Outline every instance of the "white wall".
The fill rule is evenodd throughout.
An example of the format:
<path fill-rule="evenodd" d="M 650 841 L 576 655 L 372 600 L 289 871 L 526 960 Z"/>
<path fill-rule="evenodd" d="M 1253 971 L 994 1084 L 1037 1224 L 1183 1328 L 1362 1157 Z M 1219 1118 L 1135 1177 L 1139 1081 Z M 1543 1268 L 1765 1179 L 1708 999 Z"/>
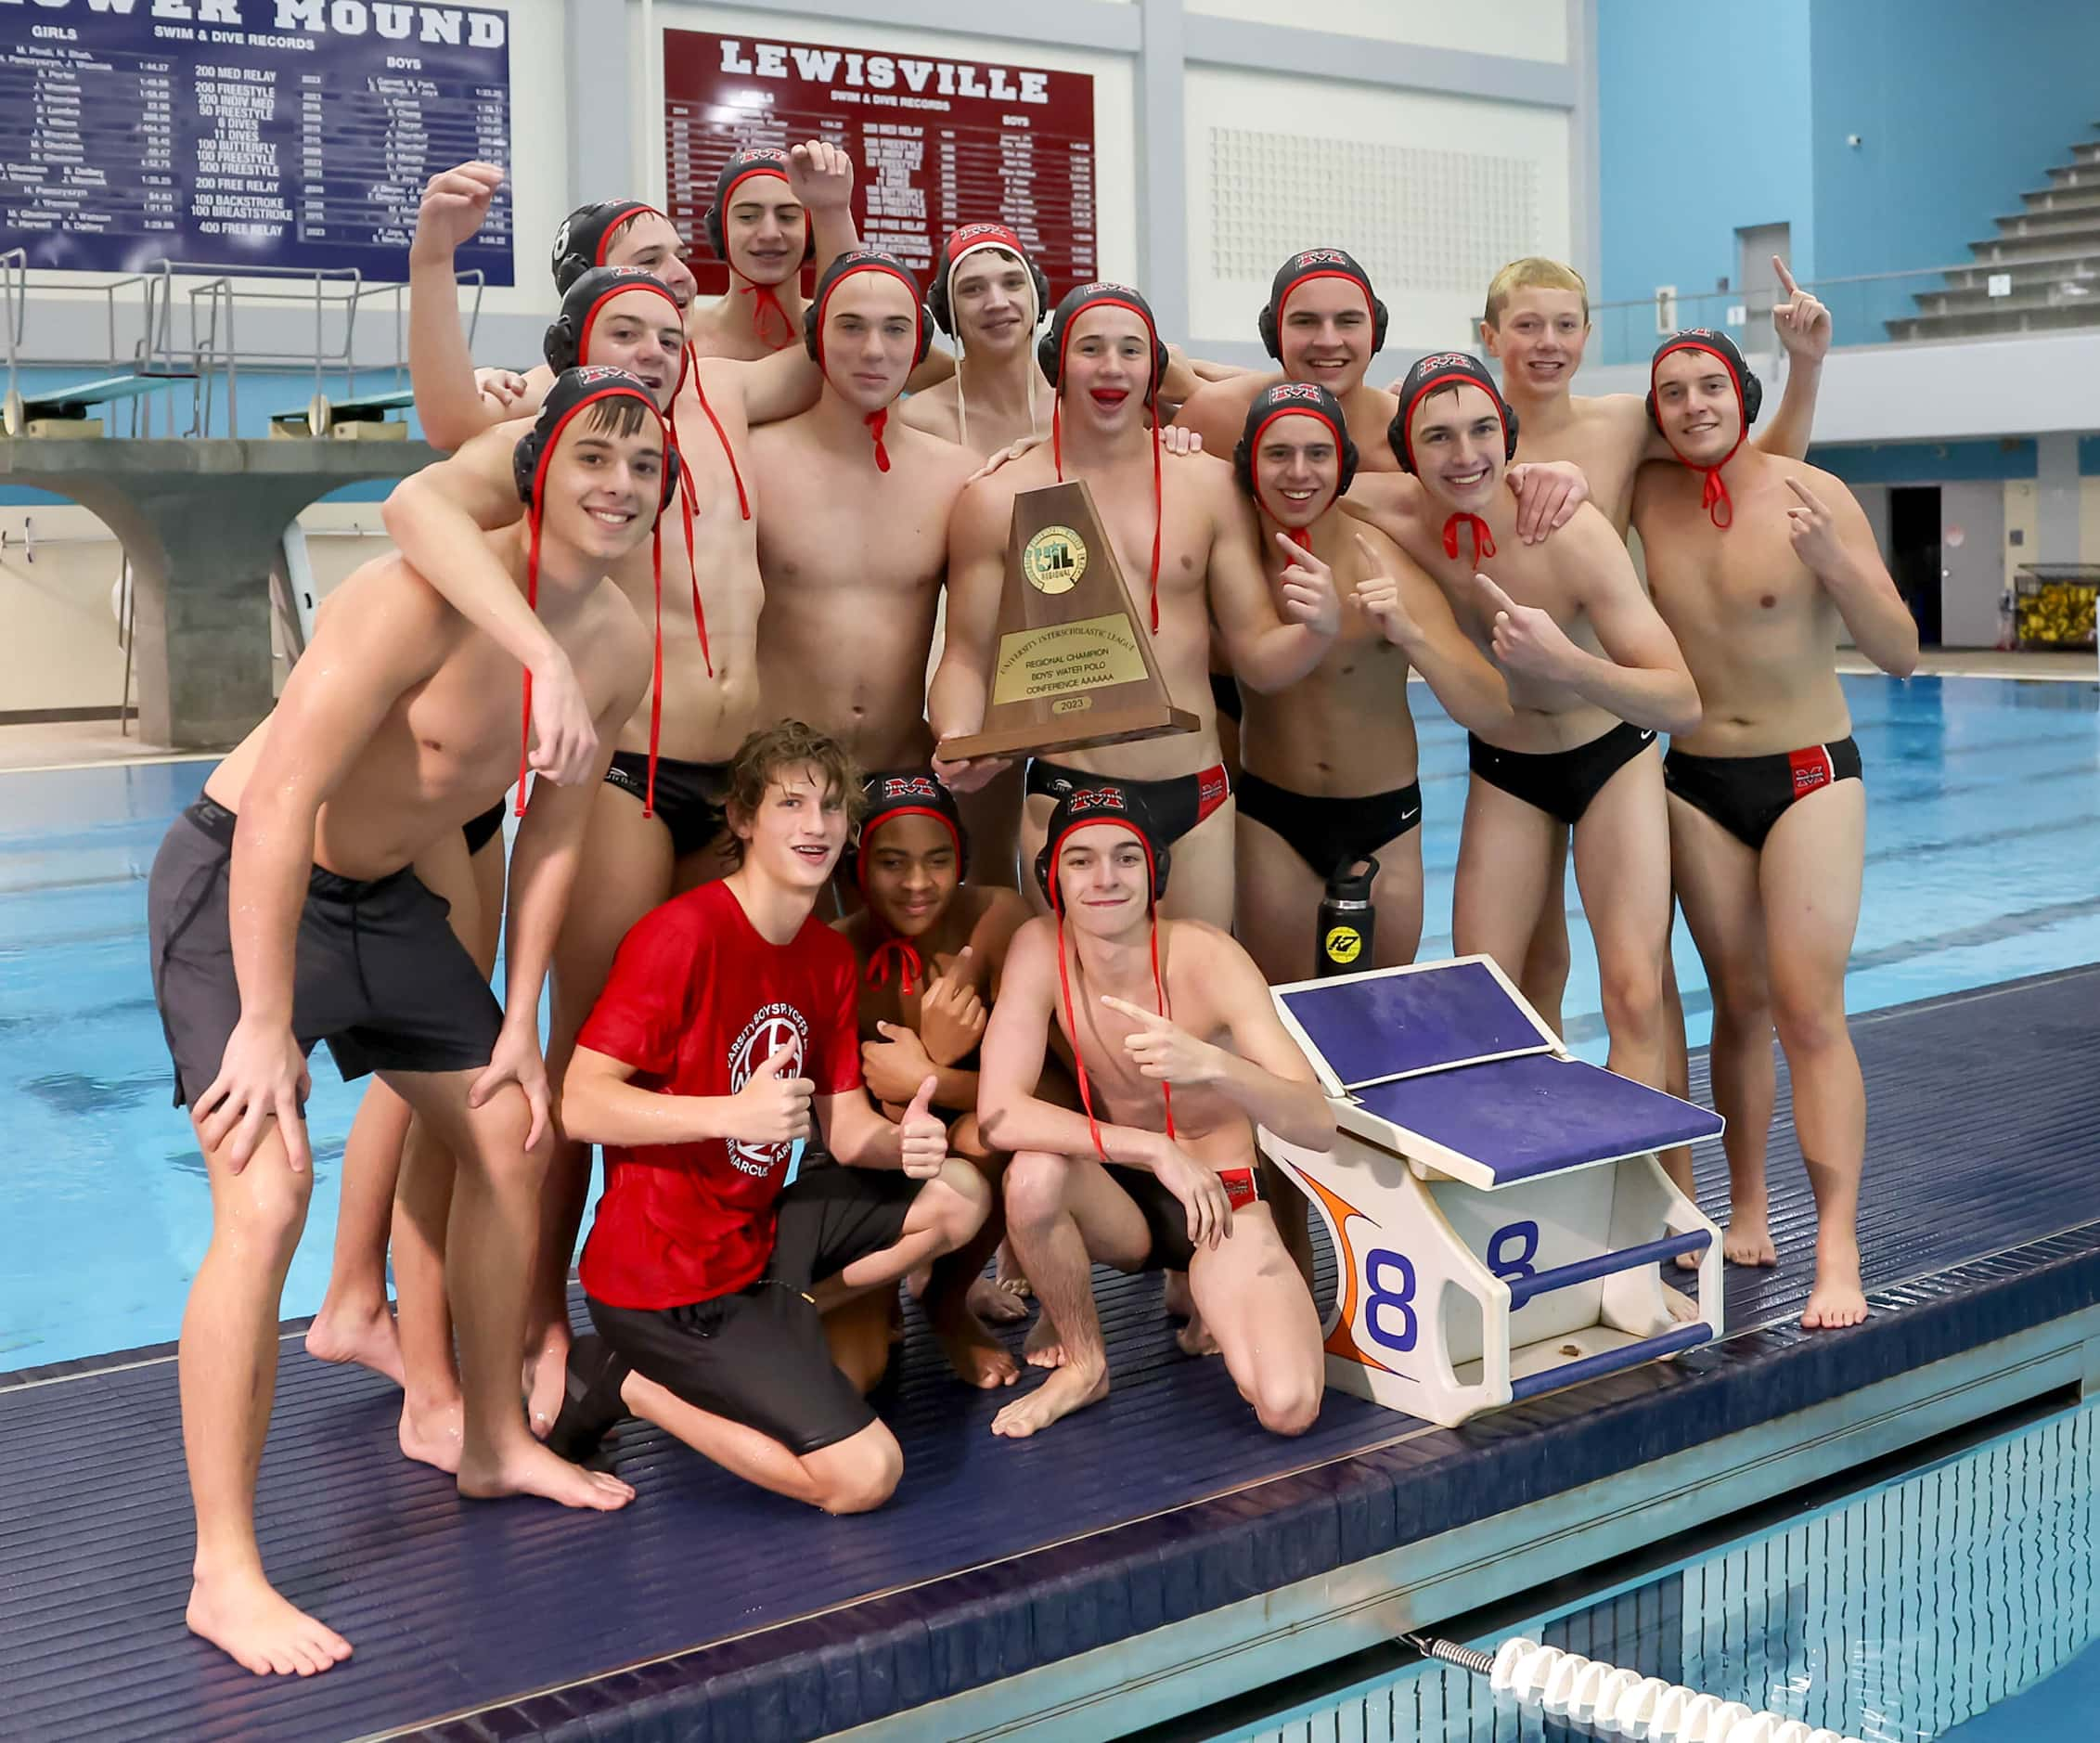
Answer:
<path fill-rule="evenodd" d="M 1510 259 L 1531 252 L 1565 258 L 1572 252 L 1569 197 L 1570 125 L 1566 113 L 1534 106 L 1431 95 L 1372 85 L 1203 67 L 1190 70 L 1185 87 L 1192 341 L 1251 341 L 1276 267 L 1297 249 L 1333 243 L 1359 256 L 1391 312 L 1390 348 L 1471 344 L 1491 274 Z"/>
<path fill-rule="evenodd" d="M 740 33 L 775 41 L 793 41 L 1088 73 L 1094 77 L 1097 256 L 1102 277 L 1130 278 L 1137 273 L 1137 161 L 1133 62 L 1120 55 L 877 25 L 810 15 L 746 12 L 732 7 L 658 3 L 651 9 L 654 28 Z M 662 196 L 665 174 L 661 58 L 651 57 L 645 67 L 641 8 L 631 6 L 630 65 L 646 116 L 631 127 L 637 177 Z"/>
<path fill-rule="evenodd" d="M 1289 17 L 1273 0 L 1186 0 L 1188 12 L 1264 24 L 1292 23 L 1308 29 L 1427 46 L 1563 63 L 1568 59 L 1566 0 L 1468 0 L 1461 6 L 1447 0 L 1327 0 L 1314 11 Z"/>
<path fill-rule="evenodd" d="M 84 507 L 69 505 L 0 508 L 0 714 L 86 708 L 116 709 L 122 692 L 124 657 L 111 599 L 122 568 L 119 543 L 102 522 Z M 380 527 L 379 503 L 315 504 L 299 518 L 309 537 L 309 556 L 318 594 L 324 597 L 359 563 L 393 549 Z"/>

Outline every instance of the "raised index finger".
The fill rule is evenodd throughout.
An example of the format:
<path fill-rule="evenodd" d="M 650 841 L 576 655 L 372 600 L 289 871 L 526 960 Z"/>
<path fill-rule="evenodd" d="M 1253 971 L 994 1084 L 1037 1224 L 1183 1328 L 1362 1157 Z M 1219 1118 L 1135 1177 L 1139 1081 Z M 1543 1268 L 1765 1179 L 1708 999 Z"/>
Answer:
<path fill-rule="evenodd" d="M 1102 1003 L 1138 1021 L 1146 1027 L 1160 1028 L 1167 1026 L 1167 1019 L 1160 1014 L 1149 1011 L 1112 995 L 1102 995 Z"/>
<path fill-rule="evenodd" d="M 1490 605 L 1494 610 L 1514 614 L 1517 608 L 1514 601 L 1487 575 L 1476 573 L 1475 581 L 1483 589 Z"/>
<path fill-rule="evenodd" d="M 1775 254 L 1771 259 L 1771 264 L 1783 288 L 1790 298 L 1798 293 L 1798 287 L 1784 262 Z"/>
<path fill-rule="evenodd" d="M 1806 506 L 1812 510 L 1821 512 L 1824 507 L 1798 476 L 1788 474 L 1785 481 Z"/>

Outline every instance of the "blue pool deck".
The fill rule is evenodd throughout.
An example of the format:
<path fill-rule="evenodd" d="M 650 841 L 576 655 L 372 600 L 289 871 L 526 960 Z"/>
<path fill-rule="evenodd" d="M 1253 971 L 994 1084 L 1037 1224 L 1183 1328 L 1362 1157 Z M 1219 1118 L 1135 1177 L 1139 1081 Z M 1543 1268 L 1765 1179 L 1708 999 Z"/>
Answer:
<path fill-rule="evenodd" d="M 1102 1406 L 1018 1446 L 988 1435 L 995 1401 L 964 1391 L 916 1328 L 883 1408 L 906 1449 L 906 1478 L 890 1507 L 834 1521 L 746 1489 L 654 1432 L 628 1424 L 614 1456 L 639 1496 L 623 1515 L 587 1518 L 527 1503 L 472 1505 L 393 1447 L 397 1394 L 371 1375 L 313 1363 L 289 1328 L 260 1500 L 274 1577 L 356 1643 L 355 1659 L 311 1684 L 251 1680 L 181 1629 L 190 1542 L 172 1350 L 164 1346 L 207 1227 L 201 1172 L 173 1110 L 142 962 L 142 878 L 162 827 L 202 776 L 196 765 L 0 779 L 0 1107 L 16 1143 L 0 1192 L 10 1258 L 1 1293 L 0 1508 L 0 1736 L 321 1739 L 373 1737 L 754 1739 L 1112 1736 L 1417 1629 L 2025 1400 L 2077 1393 L 2100 1374 L 2100 733 L 2084 687 L 1922 683 L 1852 687 L 1873 794 L 1868 894 L 1851 990 L 1873 1110 L 1862 1243 L 1875 1317 L 1843 1334 L 1800 1333 L 1813 1227 L 1784 1081 L 1771 1156 L 1779 1272 L 1730 1275 L 1725 1341 L 1445 1431 L 1333 1393 L 1308 1436 L 1282 1442 L 1257 1431 L 1218 1365 L 1176 1355 L 1153 1280 L 1102 1282 L 1115 1390 Z M 1431 915 L 1446 913 L 1463 746 L 1424 724 Z M 316 1071 L 319 1167 L 331 1172 L 352 1103 Z M 317 1216 L 286 1304 L 293 1313 L 317 1301 L 329 1235 Z M 1570 1026 L 1580 1037 L 1596 1003 L 1579 930 Z M 1718 1145 L 1699 1155 L 1702 1200 L 1718 1210 L 1726 1192 Z M 1679 961 L 1697 1041 L 1705 1001 L 1689 950 Z"/>

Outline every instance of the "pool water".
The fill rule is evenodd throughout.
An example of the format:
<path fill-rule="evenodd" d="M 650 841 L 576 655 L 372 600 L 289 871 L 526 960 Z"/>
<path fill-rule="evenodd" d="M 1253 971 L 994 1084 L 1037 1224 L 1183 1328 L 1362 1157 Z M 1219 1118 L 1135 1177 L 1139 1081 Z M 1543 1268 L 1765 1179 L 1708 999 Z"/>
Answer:
<path fill-rule="evenodd" d="M 1573 1609 L 1523 1620 L 1477 1647 L 1518 1635 L 1871 1743 L 2068 1743 L 2100 1735 L 2100 1585 L 2094 1539 L 2100 1422 L 2092 1407 L 2074 1410 L 1632 1584 L 1600 1593 Z M 1214 1743 L 1548 1743 L 1591 1735 L 1494 1697 L 1485 1680 L 1442 1665 L 1415 1665 L 1255 1724 L 1209 1733 Z"/>
<path fill-rule="evenodd" d="M 8 1262 L 0 1279 L 0 1370 L 161 1342 L 176 1336 L 184 1294 L 210 1234 L 208 1186 L 184 1116 L 171 1105 L 169 1065 L 151 996 L 145 929 L 145 881 L 167 822 L 198 793 L 212 765 L 193 762 L 0 775 L 0 1123 L 11 1153 L 0 1178 L 0 1228 L 6 1232 Z M 2093 686 L 2007 679 L 1846 679 L 1866 770 L 1871 809 L 1865 897 L 1848 993 L 1852 1010 L 1869 1010 L 2100 958 L 2100 719 Z M 1427 959 L 1448 954 L 1450 886 L 1465 781 L 1464 735 L 1421 699 Z M 283 1297 L 288 1317 L 313 1312 L 325 1290 L 342 1146 L 358 1097 L 317 1051 L 309 1112 L 316 1176 L 309 1227 Z M 1605 1050 L 1593 958 L 1578 912 L 1570 912 L 1575 963 L 1565 1008 L 1570 1043 L 1593 1061 Z M 1674 948 L 1692 1044 L 1704 1044 L 1709 1025 L 1703 973 L 1681 924 Z"/>

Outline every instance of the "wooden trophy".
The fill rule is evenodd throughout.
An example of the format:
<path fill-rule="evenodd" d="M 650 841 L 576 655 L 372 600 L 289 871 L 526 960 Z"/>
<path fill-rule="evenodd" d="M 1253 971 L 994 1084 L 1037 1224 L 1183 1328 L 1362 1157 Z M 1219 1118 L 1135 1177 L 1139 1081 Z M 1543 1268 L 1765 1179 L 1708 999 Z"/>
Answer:
<path fill-rule="evenodd" d="M 935 753 L 944 761 L 1053 753 L 1196 730 L 1197 716 L 1173 705 L 1153 657 L 1146 619 L 1134 603 L 1085 481 L 1072 480 L 1015 495 L 991 679 L 983 728 L 975 733 L 942 741 Z"/>

